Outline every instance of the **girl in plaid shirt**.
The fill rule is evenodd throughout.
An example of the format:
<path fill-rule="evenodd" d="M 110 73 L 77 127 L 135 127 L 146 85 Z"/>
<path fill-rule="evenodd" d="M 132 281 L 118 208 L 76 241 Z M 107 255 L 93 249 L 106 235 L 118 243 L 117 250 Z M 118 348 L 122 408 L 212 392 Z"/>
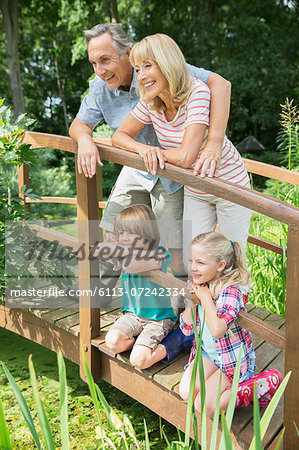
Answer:
<path fill-rule="evenodd" d="M 221 234 L 214 232 L 208 232 L 199 235 L 193 239 L 191 246 L 191 257 L 189 265 L 189 270 L 192 276 L 192 291 L 197 304 L 186 308 L 180 317 L 180 326 L 183 333 L 188 336 L 194 333 L 191 308 L 196 314 L 197 333 L 200 333 L 205 314 L 205 322 L 202 338 L 202 350 L 206 387 L 206 407 L 208 416 L 213 417 L 215 408 L 220 372 L 222 370 L 220 406 L 220 412 L 226 410 L 230 394 L 230 388 L 242 342 L 243 344 L 241 362 L 240 382 L 250 379 L 255 369 L 255 355 L 252 345 L 252 338 L 249 332 L 235 324 L 240 309 L 245 310 L 242 294 L 238 285 L 245 285 L 249 279 L 242 248 L 239 243 L 230 241 Z M 188 399 L 192 371 L 196 350 L 196 346 L 194 341 L 186 371 L 183 376 L 180 383 L 180 394 L 184 401 Z M 196 409 L 201 409 L 199 375 L 197 374 L 194 396 L 194 404 Z"/>

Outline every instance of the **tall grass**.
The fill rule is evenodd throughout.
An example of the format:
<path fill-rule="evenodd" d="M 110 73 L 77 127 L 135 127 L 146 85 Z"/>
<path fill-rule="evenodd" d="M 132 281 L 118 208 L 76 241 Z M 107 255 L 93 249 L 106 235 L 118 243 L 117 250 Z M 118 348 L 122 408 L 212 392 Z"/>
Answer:
<path fill-rule="evenodd" d="M 254 213 L 251 225 L 250 233 L 255 236 L 260 237 L 281 246 L 284 254 L 280 255 L 252 244 L 248 244 L 247 253 L 251 275 L 251 286 L 249 296 L 249 300 L 256 305 L 267 309 L 280 315 L 285 315 L 286 271 L 287 257 L 286 259 L 287 238 L 288 232 L 287 225 L 278 222 L 270 218 Z M 295 105 L 287 99 L 285 103 L 282 107 L 281 120 L 281 130 L 277 138 L 278 148 L 281 154 L 281 163 L 286 165 L 289 170 L 297 171 L 299 162 L 299 130 L 298 126 L 299 118 L 299 113 Z M 269 179 L 266 183 L 265 193 L 295 206 L 299 207 L 299 187 Z"/>
<path fill-rule="evenodd" d="M 99 449 L 132 450 L 141 448 L 141 444 L 138 440 L 133 426 L 126 415 L 122 420 L 109 405 L 99 387 L 94 381 L 85 359 L 84 352 L 82 351 L 87 382 L 93 401 L 99 424 L 95 440 Z M 169 442 L 162 427 L 161 434 L 165 440 L 165 450 L 191 449 L 215 450 L 217 446 L 220 389 L 218 388 L 217 406 L 215 413 L 210 446 L 206 438 L 206 425 L 207 421 L 203 394 L 201 421 L 201 433 L 202 439 L 200 448 L 197 431 L 198 426 L 193 404 L 193 396 L 196 370 L 199 370 L 201 382 L 201 392 L 204 392 L 204 378 L 201 352 L 199 351 L 196 356 L 197 365 L 194 365 L 195 369 L 190 391 L 186 421 L 186 435 L 183 441 L 178 430 L 178 441 Z M 56 450 L 55 439 L 38 390 L 34 366 L 31 357 L 29 357 L 29 369 L 39 424 L 36 428 L 29 408 L 17 384 L 4 363 L 2 365 L 17 401 L 25 421 L 32 435 L 36 449 L 44 448 L 48 450 Z M 288 373 L 278 389 L 260 421 L 257 395 L 254 399 L 254 434 L 250 449 L 261 448 L 261 441 L 266 431 L 278 402 L 282 395 L 291 373 Z M 60 437 L 63 450 L 67 450 L 70 448 L 67 411 L 67 385 L 64 361 L 60 350 L 57 355 L 59 370 L 60 394 Z M 230 432 L 239 380 L 239 373 L 241 356 L 240 352 L 232 387 L 232 392 L 227 411 L 221 415 L 222 425 L 223 430 L 219 448 L 221 450 L 234 447 Z M 6 422 L 2 406 L 0 400 L 0 448 L 4 450 L 13 450 L 13 446 L 10 438 L 9 429 Z M 102 412 L 99 407 L 101 403 L 107 418 L 110 430 L 106 432 L 102 425 Z M 150 440 L 146 424 L 144 422 L 145 449 L 150 449 Z M 190 440 L 191 424 L 193 424 L 194 440 Z M 200 344 L 200 339 L 197 335 L 197 343 Z"/>

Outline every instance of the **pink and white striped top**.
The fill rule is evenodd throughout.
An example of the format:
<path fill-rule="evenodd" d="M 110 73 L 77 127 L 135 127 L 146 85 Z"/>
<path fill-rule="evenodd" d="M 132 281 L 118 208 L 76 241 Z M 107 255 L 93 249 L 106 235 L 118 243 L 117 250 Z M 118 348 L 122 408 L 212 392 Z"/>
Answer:
<path fill-rule="evenodd" d="M 162 148 L 167 149 L 177 148 L 181 146 L 186 127 L 192 124 L 198 123 L 206 125 L 207 127 L 200 149 L 198 159 L 206 143 L 209 130 L 210 94 L 210 90 L 204 83 L 194 77 L 190 92 L 183 104 L 181 104 L 174 119 L 168 122 L 163 111 L 155 111 L 150 109 L 150 105 L 140 100 L 132 112 L 133 116 L 139 121 L 144 124 L 150 124 L 152 123 Z M 243 161 L 240 155 L 234 146 L 225 136 L 222 148 L 222 155 L 218 178 L 247 187 L 251 184 Z M 209 195 L 198 190 L 185 186 L 187 190 L 193 193 L 203 195 Z"/>

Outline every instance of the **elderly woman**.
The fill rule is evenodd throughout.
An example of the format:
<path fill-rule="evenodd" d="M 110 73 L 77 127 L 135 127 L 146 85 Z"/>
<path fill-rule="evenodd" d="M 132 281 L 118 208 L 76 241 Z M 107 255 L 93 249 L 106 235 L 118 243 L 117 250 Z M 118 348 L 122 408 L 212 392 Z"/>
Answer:
<path fill-rule="evenodd" d="M 203 161 L 200 156 L 206 142 L 209 131 L 210 91 L 204 83 L 190 76 L 182 53 L 176 43 L 168 35 L 156 34 L 145 38 L 134 46 L 130 55 L 130 60 L 136 72 L 140 97 L 139 103 L 116 131 L 112 139 L 113 144 L 139 154 L 144 160 L 148 171 L 155 174 L 158 164 L 163 170 L 165 161 L 184 168 L 193 168 L 196 175 L 204 163 L 208 168 L 208 172 L 213 173 L 216 169 L 219 179 L 226 180 L 241 186 L 250 187 L 250 181 L 242 159 L 232 143 L 224 136 L 220 166 L 215 168 L 215 160 Z M 214 230 L 218 222 L 219 231 L 229 239 L 240 242 L 246 248 L 251 211 L 241 206 L 187 186 L 185 186 L 184 197 L 184 246 L 185 262 L 189 244 L 193 238 L 200 233 Z M 135 141 L 134 138 L 146 124 L 152 123 L 162 148 L 149 146 Z"/>

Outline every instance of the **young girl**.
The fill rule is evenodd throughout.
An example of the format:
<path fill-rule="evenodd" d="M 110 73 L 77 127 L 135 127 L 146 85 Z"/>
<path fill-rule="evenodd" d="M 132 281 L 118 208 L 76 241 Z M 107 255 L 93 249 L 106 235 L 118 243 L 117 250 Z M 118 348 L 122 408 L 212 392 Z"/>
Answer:
<path fill-rule="evenodd" d="M 206 389 L 206 402 L 207 414 L 212 418 L 215 410 L 220 371 L 222 370 L 220 405 L 220 412 L 226 410 L 230 395 L 230 389 L 239 353 L 243 344 L 241 361 L 240 382 L 250 379 L 255 369 L 255 355 L 252 345 L 252 338 L 249 332 L 235 324 L 240 309 L 244 311 L 243 297 L 238 285 L 243 285 L 247 283 L 249 275 L 246 269 L 242 247 L 236 242 L 232 242 L 219 233 L 210 232 L 201 234 L 194 238 L 191 245 L 191 253 L 190 270 L 192 277 L 192 290 L 195 294 L 198 304 L 196 314 L 196 323 L 199 334 L 205 315 L 205 322 L 202 339 L 202 350 Z M 196 350 L 195 343 L 191 350 L 187 369 L 180 382 L 180 394 L 184 401 L 188 399 L 190 383 Z M 194 334 L 191 309 L 187 307 L 180 317 L 180 325 L 182 332 L 186 335 Z M 201 406 L 200 397 L 199 375 L 197 374 L 194 397 L 194 404 L 196 409 L 200 410 Z"/>
<path fill-rule="evenodd" d="M 131 349 L 130 361 L 133 366 L 142 369 L 149 367 L 166 356 L 166 349 L 160 343 L 173 327 L 177 321 L 177 317 L 171 305 L 171 298 L 168 290 L 156 284 L 136 273 L 156 269 L 166 272 L 171 260 L 171 254 L 162 247 L 158 247 L 160 236 L 156 218 L 152 210 L 147 205 L 136 205 L 127 208 L 117 215 L 115 222 L 115 231 L 119 238 L 118 243 L 104 243 L 105 248 L 110 248 L 110 255 L 114 254 L 117 247 L 123 257 L 122 282 L 122 306 L 123 314 L 111 327 L 106 336 L 106 344 L 113 352 L 118 353 Z"/>

